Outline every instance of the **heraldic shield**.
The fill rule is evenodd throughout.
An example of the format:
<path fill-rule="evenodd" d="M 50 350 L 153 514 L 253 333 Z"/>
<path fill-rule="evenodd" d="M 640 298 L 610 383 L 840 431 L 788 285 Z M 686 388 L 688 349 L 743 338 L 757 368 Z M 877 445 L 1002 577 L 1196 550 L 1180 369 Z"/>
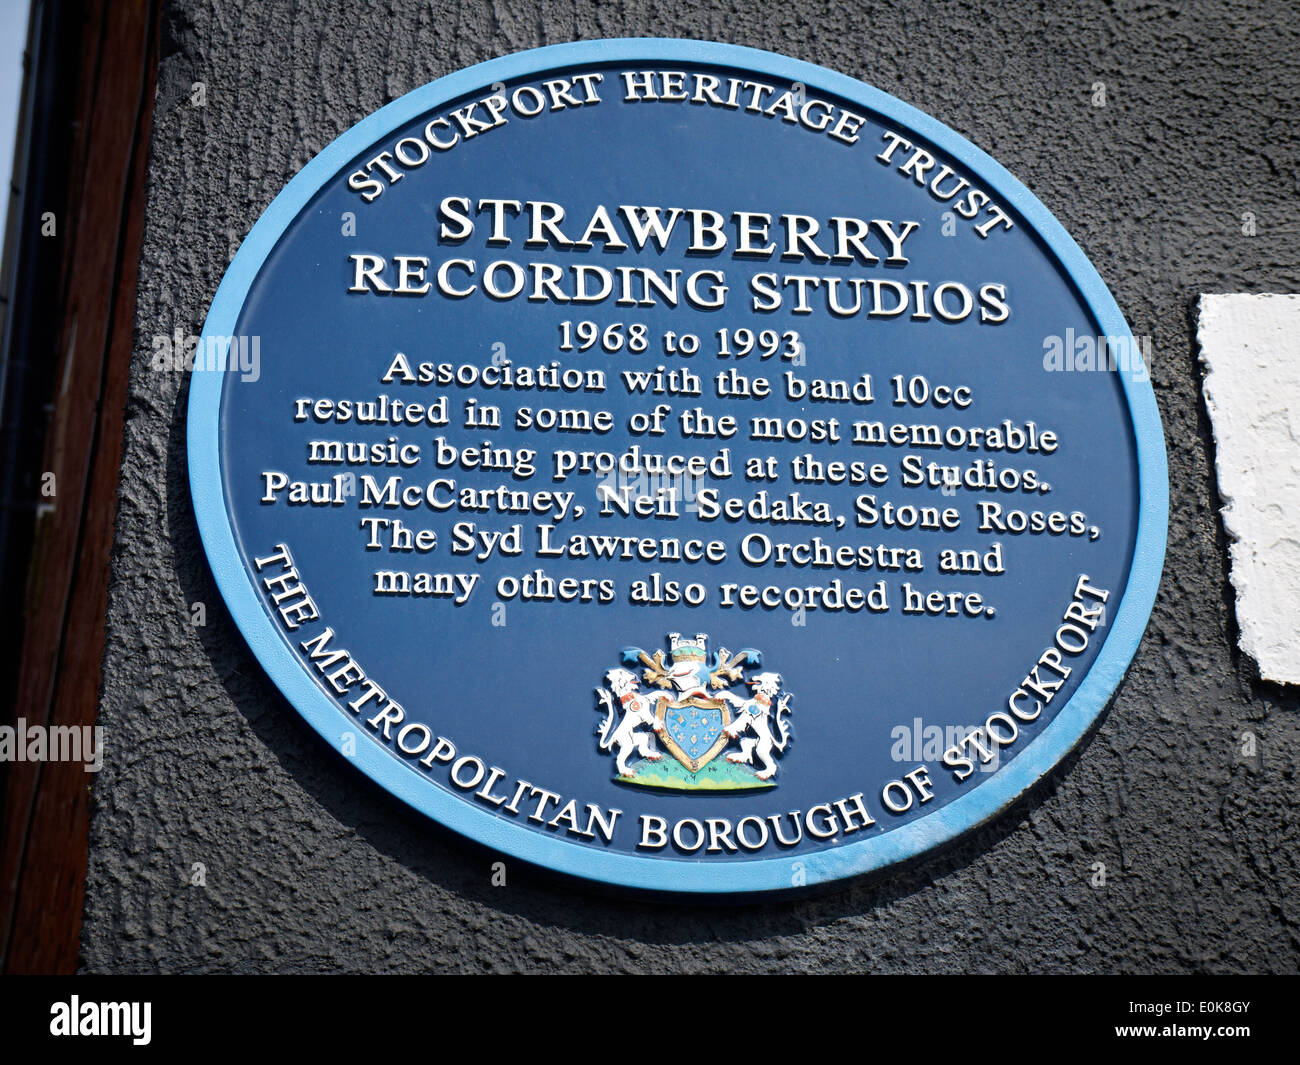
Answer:
<path fill-rule="evenodd" d="M 706 650 L 707 634 L 698 634 L 692 639 L 669 633 L 671 662 L 660 649 L 652 655 L 639 648 L 624 648 L 621 654 L 623 666 L 606 671 L 607 688 L 595 689 L 605 720 L 597 729 L 599 749 L 615 756 L 615 781 L 642 787 L 689 791 L 751 790 L 776 786 L 777 759 L 784 754 L 791 738 L 787 716 L 791 695 L 784 691 L 780 673 L 758 672 L 746 677 L 745 668 L 762 666 L 762 654 L 750 647 L 734 654 L 721 647 L 711 658 Z M 640 677 L 631 667 L 644 666 Z M 642 691 L 643 681 L 652 690 Z"/>
<path fill-rule="evenodd" d="M 693 696 L 678 702 L 660 701 L 655 717 L 665 725 L 660 737 L 667 750 L 692 773 L 696 773 L 720 754 L 730 741 L 723 731 L 731 722 L 730 709 L 723 700 Z"/>

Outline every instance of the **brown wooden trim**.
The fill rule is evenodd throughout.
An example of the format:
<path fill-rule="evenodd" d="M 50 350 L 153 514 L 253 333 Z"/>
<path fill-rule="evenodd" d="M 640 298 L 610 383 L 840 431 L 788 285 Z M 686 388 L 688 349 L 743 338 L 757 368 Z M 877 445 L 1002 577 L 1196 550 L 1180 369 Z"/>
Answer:
<path fill-rule="evenodd" d="M 92 726 L 97 719 L 109 571 L 145 204 L 145 183 L 157 62 L 159 13 L 156 0 L 99 0 L 85 4 L 76 142 L 72 150 L 67 211 L 60 220 L 64 233 L 61 350 L 38 354 L 58 361 L 53 413 L 45 454 L 45 469 L 56 474 L 54 507 L 38 516 L 28 581 L 24 637 L 15 713 L 29 724 Z M 77 965 L 86 869 L 91 775 L 79 764 L 64 762 L 16 762 L 9 765 L 0 830 L 0 958 L 5 972 L 72 973 Z"/>

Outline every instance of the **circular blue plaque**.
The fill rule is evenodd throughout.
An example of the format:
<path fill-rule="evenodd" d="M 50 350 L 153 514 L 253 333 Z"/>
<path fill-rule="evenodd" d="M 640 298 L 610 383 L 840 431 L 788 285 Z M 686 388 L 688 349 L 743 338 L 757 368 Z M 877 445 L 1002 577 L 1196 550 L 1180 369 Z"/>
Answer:
<path fill-rule="evenodd" d="M 1050 771 L 1098 719 L 1137 648 L 1157 590 L 1167 525 L 1167 461 L 1142 338 L 1135 338 L 1095 270 L 1050 213 L 999 164 L 936 121 L 860 81 L 751 48 L 672 40 L 613 40 L 562 45 L 492 60 L 413 91 L 352 127 L 293 177 L 249 233 L 216 294 L 201 336 L 175 349 L 192 373 L 188 428 L 191 486 L 202 539 L 223 597 L 258 660 L 295 709 L 360 771 L 433 819 L 506 855 L 604 883 L 666 892 L 745 893 L 788 890 L 865 873 L 930 850 L 994 816 Z"/>

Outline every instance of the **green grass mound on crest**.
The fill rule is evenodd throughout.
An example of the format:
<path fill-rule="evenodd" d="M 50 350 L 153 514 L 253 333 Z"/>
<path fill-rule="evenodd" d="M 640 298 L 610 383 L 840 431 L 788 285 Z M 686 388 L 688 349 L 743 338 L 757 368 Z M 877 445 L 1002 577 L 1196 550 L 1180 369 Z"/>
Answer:
<path fill-rule="evenodd" d="M 692 773 L 669 754 L 657 763 L 642 760 L 634 765 L 635 777 L 617 776 L 616 781 L 638 786 L 688 791 L 730 791 L 764 789 L 774 787 L 774 780 L 759 780 L 751 767 L 727 762 L 722 754 L 700 769 L 699 773 Z"/>

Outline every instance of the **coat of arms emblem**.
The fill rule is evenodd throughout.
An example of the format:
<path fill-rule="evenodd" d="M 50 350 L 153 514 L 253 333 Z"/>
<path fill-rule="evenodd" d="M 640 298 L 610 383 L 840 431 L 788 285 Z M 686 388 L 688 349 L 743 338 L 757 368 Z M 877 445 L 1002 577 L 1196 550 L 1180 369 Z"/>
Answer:
<path fill-rule="evenodd" d="M 762 671 L 762 653 L 749 647 L 733 654 L 724 647 L 709 657 L 707 633 L 684 639 L 679 633 L 668 633 L 670 662 L 662 649 L 651 655 L 636 646 L 621 650 L 622 665 L 605 673 L 606 686 L 595 690 L 606 719 L 597 729 L 599 750 L 614 754 L 616 781 L 677 790 L 742 790 L 774 786 L 778 762 L 790 743 L 789 704 L 791 699 L 778 672 Z M 640 690 L 643 681 L 651 690 Z"/>

